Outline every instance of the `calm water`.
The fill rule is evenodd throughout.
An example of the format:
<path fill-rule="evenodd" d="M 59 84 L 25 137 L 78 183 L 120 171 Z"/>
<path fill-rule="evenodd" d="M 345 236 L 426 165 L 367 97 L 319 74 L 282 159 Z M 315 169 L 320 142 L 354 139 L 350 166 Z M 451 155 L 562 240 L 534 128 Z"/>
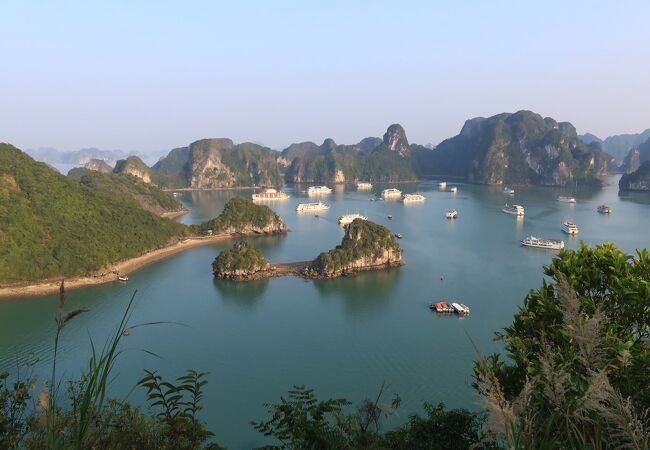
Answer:
<path fill-rule="evenodd" d="M 156 369 L 169 378 L 181 375 L 186 367 L 210 372 L 203 416 L 221 444 L 233 449 L 247 449 L 265 442 L 247 422 L 267 417 L 262 403 L 276 400 L 296 383 L 314 387 L 320 397 L 344 396 L 356 402 L 374 394 L 384 380 L 404 399 L 394 423 L 403 422 L 409 413 L 420 409 L 421 401 L 444 402 L 449 406 L 476 408 L 476 398 L 471 386 L 471 370 L 475 352 L 468 336 L 487 354 L 500 349 L 492 340 L 493 332 L 509 324 L 528 290 L 542 284 L 542 265 L 549 263 L 553 252 L 519 247 L 518 240 L 531 234 L 548 238 L 563 238 L 569 248 L 577 248 L 580 238 L 591 244 L 611 240 L 630 253 L 637 247 L 650 247 L 647 224 L 650 217 L 650 194 L 617 195 L 617 178 L 611 179 L 612 186 L 602 190 L 565 190 L 546 188 L 518 188 L 514 201 L 526 207 L 525 221 L 499 211 L 507 197 L 497 188 L 459 184 L 458 194 L 438 190 L 435 184 L 402 185 L 403 192 L 424 192 L 428 200 L 422 205 L 407 205 L 397 202 L 369 202 L 372 193 L 338 189 L 328 201 L 333 207 L 319 218 L 295 213 L 295 204 L 306 200 L 303 194 L 292 192 L 292 200 L 271 206 L 285 219 L 292 231 L 287 236 L 255 238 L 255 243 L 274 262 L 306 260 L 339 243 L 343 233 L 336 222 L 340 213 L 360 212 L 402 234 L 406 267 L 331 281 L 306 281 L 293 277 L 241 284 L 213 280 L 210 264 L 219 251 L 232 243 L 191 250 L 132 274 L 128 285 L 114 284 L 69 292 L 70 307 L 87 306 L 92 311 L 74 320 L 64 332 L 61 364 L 63 376 L 76 376 L 87 364 L 90 336 L 100 344 L 117 324 L 131 293 L 137 288 L 137 304 L 131 324 L 164 320 L 173 323 L 134 329 L 123 341 L 128 350 L 122 355 L 111 390 L 139 404 L 143 392 L 133 387 L 145 368 Z M 50 365 L 56 296 L 0 302 L 0 371 L 21 367 L 43 377 Z M 217 215 L 227 200 L 239 192 L 185 193 L 179 198 L 194 211 L 181 219 L 186 223 L 200 222 Z M 471 307 L 471 317 L 439 317 L 427 309 L 428 303 L 437 298 L 457 299 Z M 563 219 L 573 219 L 580 227 L 579 239 L 565 237 L 560 230 Z M 596 205 L 607 202 L 614 210 L 611 216 L 597 214 Z M 577 196 L 577 206 L 555 201 L 560 194 Z M 460 217 L 455 221 L 445 220 L 444 211 L 457 208 Z M 377 186 L 374 195 L 386 186 Z"/>

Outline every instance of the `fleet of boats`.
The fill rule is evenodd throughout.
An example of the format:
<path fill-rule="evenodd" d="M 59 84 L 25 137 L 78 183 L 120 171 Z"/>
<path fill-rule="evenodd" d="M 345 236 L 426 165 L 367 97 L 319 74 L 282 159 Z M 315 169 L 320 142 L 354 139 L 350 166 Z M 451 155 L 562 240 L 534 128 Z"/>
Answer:
<path fill-rule="evenodd" d="M 356 185 L 358 190 L 368 190 L 372 189 L 373 186 L 372 183 L 368 182 L 358 182 Z"/>
<path fill-rule="evenodd" d="M 503 212 L 509 214 L 521 217 L 524 216 L 525 212 L 524 207 L 520 205 L 514 205 L 505 204 L 502 209 Z"/>
<path fill-rule="evenodd" d="M 307 189 L 307 193 L 309 196 L 320 195 L 328 195 L 332 193 L 332 189 L 326 186 L 312 186 Z"/>
<path fill-rule="evenodd" d="M 605 214 L 610 214 L 612 213 L 612 209 L 608 206 L 606 204 L 602 204 L 597 207 L 597 211 L 600 213 Z"/>
<path fill-rule="evenodd" d="M 297 205 L 296 210 L 298 212 L 309 212 L 322 211 L 329 210 L 330 206 L 326 204 L 319 201 L 315 203 L 301 203 Z"/>
<path fill-rule="evenodd" d="M 451 210 L 446 212 L 446 218 L 449 219 L 456 219 L 458 215 L 458 212 L 455 210 Z"/>
<path fill-rule="evenodd" d="M 382 199 L 390 199 L 399 198 L 402 196 L 402 192 L 399 190 L 395 188 L 391 188 L 387 189 L 384 189 L 381 194 Z"/>
<path fill-rule="evenodd" d="M 339 224 L 344 225 L 350 224 L 351 223 L 356 219 L 367 220 L 367 217 L 357 213 L 353 213 L 351 214 L 347 214 L 340 216 L 339 220 Z"/>
<path fill-rule="evenodd" d="M 275 189 L 266 189 L 260 193 L 256 193 L 252 194 L 252 201 L 269 201 L 286 200 L 290 198 L 290 196 L 282 191 L 278 191 Z"/>
<path fill-rule="evenodd" d="M 403 203 L 419 202 L 423 202 L 427 199 L 422 195 L 418 194 L 404 194 L 402 198 Z"/>
<path fill-rule="evenodd" d="M 564 241 L 560 240 L 544 239 L 533 236 L 530 236 L 520 241 L 522 246 L 538 248 L 546 249 L 559 250 L 564 249 Z"/>
<path fill-rule="evenodd" d="M 569 196 L 560 196 L 556 199 L 561 202 L 571 203 L 575 204 L 576 202 L 576 201 L 575 197 Z"/>

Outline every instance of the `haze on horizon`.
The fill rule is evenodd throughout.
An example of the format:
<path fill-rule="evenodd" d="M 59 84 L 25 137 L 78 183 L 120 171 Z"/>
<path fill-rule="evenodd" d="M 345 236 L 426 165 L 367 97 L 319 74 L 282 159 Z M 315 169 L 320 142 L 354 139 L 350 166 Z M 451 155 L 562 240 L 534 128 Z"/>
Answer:
<path fill-rule="evenodd" d="M 639 132 L 650 126 L 650 35 L 648 2 L 562 2 L 472 1 L 437 4 L 433 2 L 335 1 L 321 3 L 293 1 L 263 2 L 215 2 L 185 1 L 47 2 L 8 0 L 1 4 L 0 40 L 2 99 L 0 139 L 25 149 L 49 146 L 65 150 L 89 147 L 160 152 L 206 137 L 229 137 L 237 142 L 254 141 L 279 149 L 293 142 L 333 138 L 340 143 L 354 143 L 367 136 L 381 136 L 390 123 L 402 123 L 411 142 L 435 144 L 458 133 L 465 119 L 525 109 L 573 123 L 580 133 L 591 132 L 603 138 L 613 134 Z"/>

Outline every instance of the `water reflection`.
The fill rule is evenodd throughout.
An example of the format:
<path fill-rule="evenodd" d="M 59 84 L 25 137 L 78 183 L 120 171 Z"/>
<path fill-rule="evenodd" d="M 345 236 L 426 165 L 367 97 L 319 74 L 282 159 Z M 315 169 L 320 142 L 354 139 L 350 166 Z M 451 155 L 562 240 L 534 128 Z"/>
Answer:
<path fill-rule="evenodd" d="M 630 202 L 645 205 L 650 205 L 650 193 L 646 192 L 632 191 L 618 191 L 618 197 L 620 201 L 626 202 Z"/>
<path fill-rule="evenodd" d="M 263 280 L 240 282 L 231 281 L 214 278 L 213 284 L 223 302 L 231 305 L 235 305 L 244 310 L 254 309 L 268 288 L 269 280 Z"/>

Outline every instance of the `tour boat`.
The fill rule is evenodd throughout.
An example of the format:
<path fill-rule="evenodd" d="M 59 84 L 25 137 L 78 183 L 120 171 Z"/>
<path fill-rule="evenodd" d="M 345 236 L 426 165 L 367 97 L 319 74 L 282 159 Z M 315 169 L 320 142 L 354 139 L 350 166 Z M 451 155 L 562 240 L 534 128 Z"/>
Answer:
<path fill-rule="evenodd" d="M 312 186 L 308 188 L 307 193 L 309 195 L 326 195 L 331 194 L 332 190 L 332 189 L 326 186 Z"/>
<path fill-rule="evenodd" d="M 445 181 L 442 181 L 438 183 L 438 187 L 443 189 L 446 188 L 447 184 Z"/>
<path fill-rule="evenodd" d="M 612 210 L 610 207 L 604 204 L 597 206 L 597 210 L 599 213 L 606 214 L 611 214 Z"/>
<path fill-rule="evenodd" d="M 451 303 L 451 305 L 455 312 L 460 315 L 466 315 L 470 313 L 470 309 L 465 305 L 454 302 L 455 303 Z"/>
<path fill-rule="evenodd" d="M 458 187 L 454 186 L 450 188 L 450 192 L 455 193 L 456 193 L 458 189 L 456 188 Z"/>
<path fill-rule="evenodd" d="M 402 202 L 406 203 L 417 202 L 423 202 L 427 199 L 422 195 L 418 194 L 404 194 L 402 198 Z"/>
<path fill-rule="evenodd" d="M 391 188 L 383 190 L 381 195 L 383 199 L 396 198 L 400 198 L 402 194 L 403 193 L 399 190 L 394 188 Z"/>
<path fill-rule="evenodd" d="M 561 202 L 572 203 L 576 203 L 576 199 L 574 197 L 568 196 L 560 196 L 556 199 Z"/>
<path fill-rule="evenodd" d="M 389 214 L 387 217 L 389 220 L 392 220 L 393 216 Z"/>
<path fill-rule="evenodd" d="M 320 202 L 312 203 L 301 203 L 297 205 L 296 210 L 298 212 L 305 212 L 322 211 L 327 210 L 331 207 L 330 206 L 326 204 L 319 201 Z"/>
<path fill-rule="evenodd" d="M 524 207 L 520 205 L 513 205 L 505 204 L 501 210 L 505 213 L 510 214 L 518 216 L 524 216 Z"/>
<path fill-rule="evenodd" d="M 125 282 L 129 280 L 128 276 L 124 275 L 118 275 L 118 280 L 124 282 Z"/>
<path fill-rule="evenodd" d="M 356 219 L 367 220 L 367 217 L 357 213 L 353 213 L 351 214 L 347 214 L 340 216 L 339 220 L 339 224 L 344 225 L 350 224 L 351 223 Z"/>
<path fill-rule="evenodd" d="M 538 248 L 557 250 L 560 250 L 564 248 L 564 241 L 560 240 L 541 239 L 534 236 L 529 236 L 521 241 L 521 245 L 524 246 Z"/>
<path fill-rule="evenodd" d="M 515 194 L 515 190 L 510 188 L 506 186 L 503 190 L 503 193 L 507 195 L 513 195 Z"/>
<path fill-rule="evenodd" d="M 449 219 L 456 219 L 458 215 L 458 213 L 456 210 L 446 211 L 446 218 Z"/>
<path fill-rule="evenodd" d="M 576 235 L 580 232 L 579 231 L 578 227 L 573 223 L 568 221 L 565 221 L 562 226 L 562 231 L 570 235 Z"/>
<path fill-rule="evenodd" d="M 403 235 L 399 233 L 395 233 L 394 236 L 399 239 L 402 239 L 403 237 Z"/>
<path fill-rule="evenodd" d="M 288 194 L 282 192 L 275 189 L 266 189 L 260 193 L 256 193 L 252 194 L 253 201 L 266 201 L 285 200 L 290 198 Z"/>
<path fill-rule="evenodd" d="M 443 301 L 438 301 L 440 302 L 435 302 L 430 304 L 429 309 L 434 310 L 439 313 L 450 313 L 454 312 L 454 308 L 448 303 Z"/>
<path fill-rule="evenodd" d="M 360 190 L 368 190 L 372 189 L 373 186 L 372 183 L 368 182 L 358 182 L 357 185 L 357 189 Z"/>

